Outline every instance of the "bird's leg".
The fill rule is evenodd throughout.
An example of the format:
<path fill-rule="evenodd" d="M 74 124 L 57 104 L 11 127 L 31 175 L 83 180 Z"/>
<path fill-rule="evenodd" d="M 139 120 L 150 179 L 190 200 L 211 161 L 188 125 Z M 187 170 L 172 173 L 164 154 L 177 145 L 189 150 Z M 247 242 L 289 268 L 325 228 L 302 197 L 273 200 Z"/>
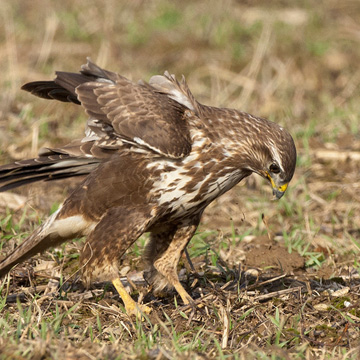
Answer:
<path fill-rule="evenodd" d="M 151 309 L 147 306 L 136 303 L 127 292 L 119 277 L 118 264 L 120 258 L 145 230 L 147 225 L 151 219 L 147 212 L 131 210 L 122 207 L 118 207 L 110 210 L 103 216 L 92 232 L 88 235 L 87 240 L 81 254 L 80 262 L 82 269 L 83 280 L 88 287 L 93 280 L 107 281 L 111 281 L 124 303 L 127 314 L 136 316 L 142 318 L 142 313 L 150 313 Z"/>
<path fill-rule="evenodd" d="M 154 266 L 158 272 L 164 276 L 170 285 L 174 287 L 180 296 L 184 304 L 192 304 L 193 300 L 181 284 L 178 277 L 177 270 L 177 265 L 179 261 L 181 255 L 186 246 L 191 239 L 195 232 L 198 224 L 193 222 L 191 224 L 187 224 L 182 226 L 177 229 L 169 245 L 165 251 L 158 257 L 154 263 Z"/>

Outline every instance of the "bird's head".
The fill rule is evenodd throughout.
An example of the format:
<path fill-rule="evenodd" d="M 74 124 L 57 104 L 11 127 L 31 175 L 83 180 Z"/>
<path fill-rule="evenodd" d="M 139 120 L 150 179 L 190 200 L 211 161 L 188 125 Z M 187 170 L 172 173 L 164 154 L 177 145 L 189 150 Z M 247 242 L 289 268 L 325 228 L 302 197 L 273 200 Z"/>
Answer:
<path fill-rule="evenodd" d="M 269 165 L 265 166 L 265 168 L 260 172 L 263 177 L 267 179 L 270 183 L 273 191 L 273 195 L 279 200 L 284 194 L 288 186 L 289 181 L 291 180 L 292 175 L 289 180 L 289 174 L 286 169 L 281 168 L 276 161 L 272 161 Z"/>
<path fill-rule="evenodd" d="M 262 141 L 258 141 L 252 145 L 252 154 L 257 158 L 250 169 L 270 182 L 275 198 L 279 199 L 283 196 L 294 173 L 296 164 L 296 148 L 292 136 L 284 129 L 275 123 L 267 122 L 262 137 Z"/>

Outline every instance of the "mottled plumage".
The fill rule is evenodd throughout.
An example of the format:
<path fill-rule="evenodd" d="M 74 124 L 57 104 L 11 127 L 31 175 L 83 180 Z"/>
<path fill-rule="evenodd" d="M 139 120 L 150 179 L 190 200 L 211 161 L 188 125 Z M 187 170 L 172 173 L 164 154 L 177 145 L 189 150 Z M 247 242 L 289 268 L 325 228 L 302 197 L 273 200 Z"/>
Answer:
<path fill-rule="evenodd" d="M 119 259 L 133 242 L 145 232 L 150 232 L 150 239 L 145 252 L 147 267 L 145 277 L 160 289 L 168 285 L 174 286 L 185 304 L 191 302 L 191 297 L 179 282 L 176 269 L 181 254 L 195 232 L 203 211 L 209 203 L 254 172 L 269 180 L 277 199 L 282 196 L 295 170 L 296 152 L 293 140 L 287 131 L 275 123 L 235 110 L 204 106 L 195 100 L 184 79 L 179 83 L 173 75 L 155 76 L 147 83 L 141 81 L 137 84 L 117 74 L 102 69 L 89 60 L 79 73 L 57 72 L 56 80 L 27 83 L 22 88 L 39 97 L 80 104 L 89 116 L 84 138 L 58 149 L 42 149 L 38 158 L 21 161 L 0 167 L 0 190 L 6 190 L 38 180 L 51 180 L 88 174 L 65 201 L 57 212 L 0 263 L 0 276 L 9 271 L 14 265 L 47 248 L 79 236 L 87 236 L 80 260 L 85 283 L 95 280 L 112 280 L 122 298 L 129 313 L 137 313 L 137 305 L 126 293 L 119 279 L 118 270 Z M 149 311 L 147 307 L 142 306 L 142 311 Z"/>

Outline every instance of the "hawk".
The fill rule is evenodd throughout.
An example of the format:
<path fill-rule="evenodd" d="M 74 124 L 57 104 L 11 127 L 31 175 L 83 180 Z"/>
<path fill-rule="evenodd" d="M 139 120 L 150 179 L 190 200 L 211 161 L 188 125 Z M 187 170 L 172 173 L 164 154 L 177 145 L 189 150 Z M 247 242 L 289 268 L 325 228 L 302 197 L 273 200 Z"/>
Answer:
<path fill-rule="evenodd" d="M 275 198 L 281 198 L 294 174 L 296 159 L 296 149 L 291 135 L 282 127 L 275 123 L 237 110 L 206 106 L 196 101 L 183 77 L 180 82 L 166 71 L 163 76 L 153 76 L 148 83 L 141 81 L 135 83 L 120 75 L 101 68 L 89 60 L 81 68 L 80 73 L 57 72 L 54 81 L 38 81 L 25 84 L 22 88 L 38 97 L 81 105 L 89 117 L 86 124 L 85 136 L 63 147 L 41 149 L 37 158 L 19 161 L 0 167 L 0 192 L 40 180 L 44 181 L 87 175 L 56 211 L 20 245 L 0 263 L 0 276 L 4 275 L 15 265 L 42 251 L 71 239 L 86 236 L 86 241 L 81 252 L 80 263 L 84 282 L 111 280 L 122 299 L 128 314 L 138 314 L 151 311 L 149 307 L 137 304 L 126 291 L 119 278 L 119 260 L 127 249 L 145 232 L 151 233 L 144 254 L 146 279 L 159 290 L 169 286 L 175 287 L 184 304 L 194 303 L 178 279 L 177 266 L 180 256 L 196 231 L 203 211 L 210 203 L 251 174 L 256 173 L 270 182 Z"/>

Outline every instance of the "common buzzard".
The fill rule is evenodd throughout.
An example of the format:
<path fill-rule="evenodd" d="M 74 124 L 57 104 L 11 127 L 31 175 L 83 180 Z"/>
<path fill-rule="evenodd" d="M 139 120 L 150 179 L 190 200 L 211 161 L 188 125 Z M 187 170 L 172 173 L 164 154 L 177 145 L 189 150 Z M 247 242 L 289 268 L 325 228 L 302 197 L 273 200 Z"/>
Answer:
<path fill-rule="evenodd" d="M 151 233 L 144 257 L 147 265 L 146 278 L 159 289 L 169 286 L 175 287 L 185 305 L 193 300 L 180 283 L 177 274 L 177 264 L 182 253 L 195 232 L 204 209 L 215 199 L 254 172 L 268 180 L 277 199 L 283 195 L 295 171 L 296 151 L 292 137 L 284 128 L 268 120 L 235 110 L 202 105 L 193 97 L 183 77 L 181 82 L 167 72 L 162 76 L 153 76 L 148 83 L 141 81 L 135 83 L 120 75 L 103 69 L 88 60 L 79 73 L 57 72 L 55 81 L 42 81 L 27 83 L 21 88 L 37 96 L 82 105 L 89 117 L 86 126 L 85 137 L 60 148 L 40 150 L 39 157 L 0 167 L 0 192 L 40 180 L 52 180 L 83 175 L 88 175 L 68 197 L 56 212 L 52 215 L 19 246 L 0 263 L 0 276 L 6 274 L 13 266 L 46 249 L 77 237 L 86 236 L 86 241 L 81 253 L 80 262 L 84 282 L 111 280 L 123 300 L 128 314 L 151 311 L 147 306 L 138 304 L 128 295 L 119 278 L 119 260 L 126 250 L 145 232 Z"/>

